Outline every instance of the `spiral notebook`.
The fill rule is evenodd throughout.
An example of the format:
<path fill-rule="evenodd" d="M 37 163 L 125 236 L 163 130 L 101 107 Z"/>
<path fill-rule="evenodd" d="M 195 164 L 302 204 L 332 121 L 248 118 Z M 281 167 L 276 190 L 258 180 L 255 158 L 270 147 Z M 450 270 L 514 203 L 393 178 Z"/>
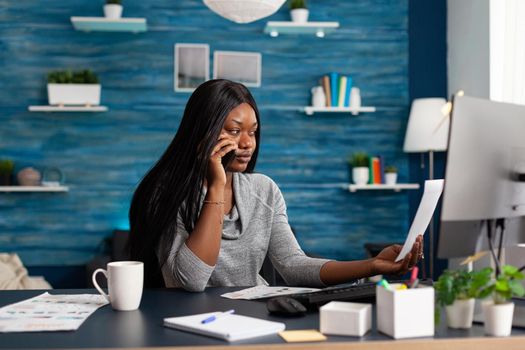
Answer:
<path fill-rule="evenodd" d="M 211 316 L 221 314 L 221 312 L 213 312 L 180 317 L 164 318 L 164 326 L 190 332 L 231 341 L 243 340 L 277 333 L 285 329 L 285 324 L 241 315 L 233 314 L 222 317 L 212 322 L 203 324 L 202 320 L 209 318 Z"/>

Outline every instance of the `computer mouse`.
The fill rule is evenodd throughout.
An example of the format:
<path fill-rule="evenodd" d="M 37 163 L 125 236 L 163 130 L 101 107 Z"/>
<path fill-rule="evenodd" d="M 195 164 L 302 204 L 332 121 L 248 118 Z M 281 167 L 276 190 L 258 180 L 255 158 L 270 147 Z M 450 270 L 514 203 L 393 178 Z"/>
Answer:
<path fill-rule="evenodd" d="M 272 314 L 283 316 L 303 316 L 307 310 L 305 306 L 295 299 L 290 297 L 283 296 L 279 297 L 272 298 L 267 301 L 267 308 L 271 315 Z"/>

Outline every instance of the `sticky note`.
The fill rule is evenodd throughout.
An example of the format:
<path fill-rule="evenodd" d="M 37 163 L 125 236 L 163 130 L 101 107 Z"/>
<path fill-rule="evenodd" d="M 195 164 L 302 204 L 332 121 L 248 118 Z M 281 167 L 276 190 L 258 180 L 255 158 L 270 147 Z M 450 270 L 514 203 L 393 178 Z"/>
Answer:
<path fill-rule="evenodd" d="M 325 341 L 327 338 L 323 334 L 316 330 L 299 330 L 287 331 L 279 332 L 279 335 L 287 342 L 302 342 Z"/>

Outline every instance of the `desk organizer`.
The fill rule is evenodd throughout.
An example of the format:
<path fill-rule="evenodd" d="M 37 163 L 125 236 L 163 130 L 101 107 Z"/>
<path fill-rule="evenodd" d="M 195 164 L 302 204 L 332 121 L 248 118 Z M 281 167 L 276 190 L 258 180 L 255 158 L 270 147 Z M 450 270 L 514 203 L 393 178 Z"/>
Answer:
<path fill-rule="evenodd" d="M 396 290 L 397 284 L 391 284 L 391 291 L 381 286 L 376 286 L 377 322 L 378 330 L 396 339 L 414 337 L 434 336 L 434 288 L 423 286 L 419 288 L 399 290 Z"/>
<path fill-rule="evenodd" d="M 372 305 L 368 304 L 333 301 L 321 307 L 320 308 L 320 331 L 324 334 L 352 336 L 362 336 L 371 329 L 372 321 Z"/>

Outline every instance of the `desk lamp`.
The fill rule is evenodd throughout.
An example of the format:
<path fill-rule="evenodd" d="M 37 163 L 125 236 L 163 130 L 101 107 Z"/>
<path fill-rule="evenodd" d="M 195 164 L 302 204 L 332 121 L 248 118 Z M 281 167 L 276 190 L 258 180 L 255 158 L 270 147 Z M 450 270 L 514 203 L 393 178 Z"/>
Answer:
<path fill-rule="evenodd" d="M 449 118 L 444 118 L 442 108 L 446 105 L 447 101 L 443 98 L 422 98 L 413 100 L 409 117 L 404 144 L 404 152 L 411 153 L 429 153 L 429 172 L 428 179 L 432 180 L 434 177 L 434 152 L 447 150 L 448 140 L 448 135 L 450 122 Z M 429 277 L 433 280 L 434 256 L 434 239 L 433 216 L 429 225 L 428 243 L 429 253 Z M 424 166 L 424 157 L 422 154 L 422 169 Z"/>

